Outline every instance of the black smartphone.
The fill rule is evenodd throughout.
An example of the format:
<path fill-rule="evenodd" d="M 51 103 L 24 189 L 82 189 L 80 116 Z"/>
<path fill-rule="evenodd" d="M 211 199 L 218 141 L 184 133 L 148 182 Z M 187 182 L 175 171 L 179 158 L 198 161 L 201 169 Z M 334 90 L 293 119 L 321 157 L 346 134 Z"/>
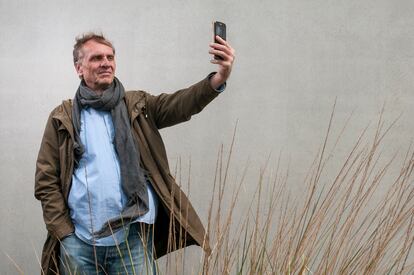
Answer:
<path fill-rule="evenodd" d="M 216 21 L 213 22 L 213 26 L 214 42 L 220 44 L 221 43 L 216 40 L 216 35 L 221 37 L 224 40 L 226 40 L 226 24 L 222 22 Z M 215 55 L 214 54 L 214 59 L 222 60 L 223 58 L 219 56 Z"/>

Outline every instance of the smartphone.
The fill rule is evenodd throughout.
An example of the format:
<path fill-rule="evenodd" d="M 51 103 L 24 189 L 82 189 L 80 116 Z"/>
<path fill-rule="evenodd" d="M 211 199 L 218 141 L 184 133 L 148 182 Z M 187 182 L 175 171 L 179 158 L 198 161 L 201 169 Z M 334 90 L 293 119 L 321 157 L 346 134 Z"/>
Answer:
<path fill-rule="evenodd" d="M 223 40 L 226 40 L 226 24 L 222 22 L 216 21 L 213 22 L 213 26 L 214 42 L 217 43 L 221 43 L 216 40 L 216 35 L 220 36 Z M 220 60 L 224 59 L 222 57 L 214 55 L 214 59 Z"/>

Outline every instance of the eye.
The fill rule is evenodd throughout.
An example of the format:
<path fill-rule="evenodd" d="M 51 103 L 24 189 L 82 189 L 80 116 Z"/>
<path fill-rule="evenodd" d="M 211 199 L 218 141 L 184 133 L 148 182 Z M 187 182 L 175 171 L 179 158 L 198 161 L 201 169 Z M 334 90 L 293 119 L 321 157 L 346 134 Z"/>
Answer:
<path fill-rule="evenodd" d="M 107 55 L 107 59 L 110 61 L 113 61 L 114 60 L 114 56 L 113 55 L 109 55 L 108 57 Z"/>
<path fill-rule="evenodd" d="M 91 57 L 91 61 L 98 61 L 102 60 L 103 56 L 97 55 L 98 56 L 93 56 Z"/>

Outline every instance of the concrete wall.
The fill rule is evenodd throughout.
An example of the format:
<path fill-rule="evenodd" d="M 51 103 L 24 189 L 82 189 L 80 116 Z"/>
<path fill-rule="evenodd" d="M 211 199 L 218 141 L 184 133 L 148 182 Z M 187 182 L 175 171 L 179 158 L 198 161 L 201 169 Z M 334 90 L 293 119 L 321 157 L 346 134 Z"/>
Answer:
<path fill-rule="evenodd" d="M 144 89 L 154 93 L 171 92 L 196 82 L 215 69 L 209 62 L 208 45 L 211 38 L 211 20 L 219 20 L 228 23 L 228 40 L 236 50 L 236 60 L 233 73 L 225 92 L 199 115 L 187 123 L 162 131 L 172 166 L 181 158 L 182 163 L 188 163 L 191 156 L 191 195 L 202 219 L 206 219 L 207 203 L 204 199 L 210 192 L 216 157 L 221 143 L 228 149 L 236 121 L 238 121 L 234 165 L 236 174 L 250 157 L 252 179 L 270 152 L 276 157 L 282 151 L 282 159 L 295 164 L 291 170 L 292 177 L 302 178 L 321 144 L 333 105 L 336 98 L 335 129 L 337 135 L 350 115 L 351 117 L 343 142 L 345 148 L 354 141 L 356 136 L 369 123 L 375 124 L 385 102 L 385 118 L 389 123 L 401 115 L 390 138 L 386 142 L 386 154 L 391 155 L 396 149 L 405 150 L 414 133 L 413 85 L 414 81 L 414 2 L 409 0 L 361 0 L 341 1 L 323 0 L 203 1 L 140 1 L 136 0 L 112 1 L 42 1 L 0 0 L 0 6 L 0 218 L 0 274 L 13 274 L 17 273 L 6 253 L 28 274 L 38 274 L 36 255 L 39 255 L 46 234 L 40 204 L 33 196 L 35 162 L 46 119 L 50 111 L 65 98 L 72 98 L 79 82 L 73 67 L 71 53 L 75 35 L 91 30 L 102 31 L 114 44 L 117 50 L 117 75 L 127 89 Z"/>

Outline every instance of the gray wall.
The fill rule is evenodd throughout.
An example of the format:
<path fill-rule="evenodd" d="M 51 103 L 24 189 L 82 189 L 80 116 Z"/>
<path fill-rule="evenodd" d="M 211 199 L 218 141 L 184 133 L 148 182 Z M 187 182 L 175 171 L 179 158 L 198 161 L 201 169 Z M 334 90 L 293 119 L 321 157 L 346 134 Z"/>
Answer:
<path fill-rule="evenodd" d="M 404 151 L 413 136 L 414 32 L 414 2 L 410 0 L 378 0 L 324 1 L 320 0 L 212 1 L 38 1 L 0 0 L 0 147 L 1 151 L 0 180 L 0 274 L 16 274 L 15 270 L 6 253 L 28 274 L 37 274 L 37 260 L 45 235 L 40 204 L 33 196 L 35 160 L 48 113 L 63 99 L 72 97 L 79 82 L 71 62 L 71 52 L 75 35 L 90 30 L 102 31 L 113 41 L 117 51 L 117 75 L 127 88 L 145 89 L 154 93 L 171 92 L 196 82 L 215 69 L 209 62 L 208 45 L 211 38 L 211 20 L 222 20 L 228 24 L 228 39 L 236 50 L 236 60 L 232 76 L 225 92 L 199 115 L 187 123 L 162 131 L 172 166 L 181 158 L 183 163 L 188 163 L 191 156 L 191 196 L 204 221 L 208 204 L 204 198 L 209 195 L 217 152 L 221 143 L 228 149 L 234 127 L 238 119 L 234 167 L 233 173 L 237 174 L 250 157 L 251 178 L 257 177 L 257 171 L 271 152 L 274 160 L 282 151 L 282 159 L 294 165 L 291 174 L 293 178 L 302 178 L 321 144 L 333 105 L 337 100 L 334 133 L 338 134 L 350 115 L 351 119 L 338 151 L 344 152 L 363 128 L 370 123 L 374 125 L 385 102 L 385 119 L 389 122 L 401 115 L 391 135 L 385 142 L 385 153 L 390 155 L 396 150 Z"/>

